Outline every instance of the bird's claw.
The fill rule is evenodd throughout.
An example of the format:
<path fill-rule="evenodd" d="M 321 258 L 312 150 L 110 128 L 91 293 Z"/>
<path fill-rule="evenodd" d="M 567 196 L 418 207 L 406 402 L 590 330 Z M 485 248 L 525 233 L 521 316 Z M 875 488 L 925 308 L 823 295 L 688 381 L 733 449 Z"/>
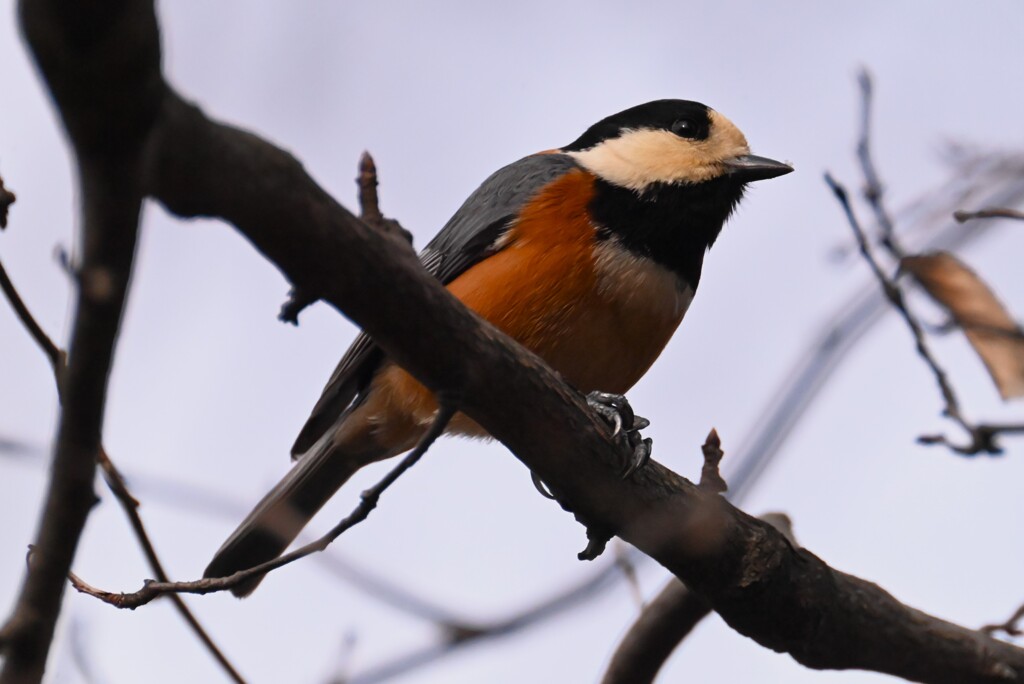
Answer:
<path fill-rule="evenodd" d="M 617 437 L 622 431 L 624 427 L 628 430 L 632 428 L 636 418 L 628 401 L 623 395 L 595 391 L 587 394 L 587 402 L 589 406 L 613 427 L 613 437 Z"/>
<path fill-rule="evenodd" d="M 652 438 L 642 438 L 640 431 L 650 425 L 650 421 L 640 416 L 635 415 L 627 399 L 622 395 L 595 391 L 587 395 L 587 404 L 613 428 L 612 437 L 622 439 L 630 449 L 631 456 L 622 474 L 622 479 L 627 479 L 648 463 L 652 450 Z"/>
<path fill-rule="evenodd" d="M 534 485 L 538 492 L 545 498 L 555 500 L 556 498 L 550 491 L 546 485 L 535 472 L 531 471 L 531 478 Z"/>
<path fill-rule="evenodd" d="M 632 457 L 620 477 L 624 480 L 628 479 L 649 462 L 651 456 L 653 439 L 649 438 L 641 438 L 638 432 L 629 433 L 631 444 L 633 448 Z M 635 445 L 632 439 L 635 435 L 636 440 Z"/>

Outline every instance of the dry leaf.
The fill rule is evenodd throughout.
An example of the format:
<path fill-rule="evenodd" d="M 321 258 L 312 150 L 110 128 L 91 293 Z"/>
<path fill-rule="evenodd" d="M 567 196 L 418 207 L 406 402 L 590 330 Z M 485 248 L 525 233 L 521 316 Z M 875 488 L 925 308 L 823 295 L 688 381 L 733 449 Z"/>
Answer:
<path fill-rule="evenodd" d="M 1024 395 L 1024 333 L 986 284 L 970 269 L 947 251 L 928 254 L 906 257 L 901 260 L 901 268 L 913 275 L 933 299 L 948 310 L 982 360 L 1004 400 Z"/>

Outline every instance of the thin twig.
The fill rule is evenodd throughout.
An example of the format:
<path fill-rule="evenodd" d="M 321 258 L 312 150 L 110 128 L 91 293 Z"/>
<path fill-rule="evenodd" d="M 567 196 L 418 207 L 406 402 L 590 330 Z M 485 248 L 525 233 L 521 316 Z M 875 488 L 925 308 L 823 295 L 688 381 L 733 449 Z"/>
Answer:
<path fill-rule="evenodd" d="M 58 375 L 58 388 L 60 387 L 59 374 L 63 369 L 65 361 L 65 354 L 42 329 L 25 304 L 9 277 L 1 261 L 0 263 L 0 287 L 23 325 L 47 357 L 53 369 Z"/>
<path fill-rule="evenodd" d="M 991 218 L 1007 218 L 1019 220 L 1024 220 L 1024 212 L 1007 208 L 991 208 L 977 211 L 956 211 L 952 214 L 957 222 L 962 223 L 974 219 Z"/>
<path fill-rule="evenodd" d="M 275 559 L 225 577 L 182 582 L 147 581 L 141 590 L 129 594 L 109 592 L 92 587 L 73 574 L 69 577 L 75 589 L 119 608 L 136 609 L 165 594 L 182 593 L 205 594 L 227 590 L 250 578 L 263 575 L 326 548 L 345 531 L 366 519 L 376 506 L 382 493 L 420 459 L 435 440 L 441 435 L 456 412 L 454 404 L 439 397 L 439 408 L 430 427 L 410 453 L 378 483 L 361 494 L 360 501 L 354 510 L 321 538 Z"/>
<path fill-rule="evenodd" d="M 868 243 L 865 232 L 855 214 L 845 188 L 826 172 L 825 180 L 841 205 L 856 238 L 860 250 L 882 288 L 886 297 L 902 316 L 913 336 L 917 352 L 929 367 L 938 385 L 945 404 L 943 413 L 963 428 L 972 437 L 968 445 L 949 445 L 957 452 L 963 455 L 975 455 L 979 453 L 1000 454 L 1001 450 L 994 440 L 995 434 L 981 430 L 969 422 L 963 415 L 958 400 L 945 372 L 931 352 L 921 325 L 906 305 L 902 290 L 896 282 L 885 274 Z M 929 435 L 923 443 L 937 443 L 937 439 Z"/>
<path fill-rule="evenodd" d="M 134 534 L 155 576 L 162 581 L 170 581 L 166 573 L 138 512 L 139 501 L 130 494 L 123 478 L 101 445 L 97 460 L 103 472 L 105 481 L 126 514 Z M 59 396 L 66 357 L 65 352 L 56 345 L 38 323 L 25 304 L 0 263 L 0 284 L 6 296 L 26 329 L 49 360 L 53 369 L 53 375 Z M 244 684 L 244 680 L 191 612 L 180 596 L 174 595 L 171 600 L 175 608 L 233 682 Z"/>
<path fill-rule="evenodd" d="M 360 158 L 357 180 L 359 191 L 359 202 L 361 210 L 360 217 L 371 225 L 379 225 L 384 219 L 380 209 L 377 188 L 379 184 L 375 162 L 368 151 L 364 151 Z"/>
<path fill-rule="evenodd" d="M 887 297 L 901 312 L 914 334 L 919 354 L 924 358 L 935 375 L 946 403 L 945 414 L 961 425 L 970 435 L 972 441 L 966 445 L 954 444 L 943 435 L 922 435 L 917 442 L 924 444 L 944 444 L 956 452 L 965 455 L 981 453 L 1000 454 L 1002 450 L 995 440 L 1000 433 L 1017 432 L 1016 426 L 1001 426 L 970 423 L 965 417 L 946 375 L 923 344 L 924 338 L 923 328 L 910 313 L 895 282 L 890 280 L 891 286 L 885 285 L 886 280 L 876 260 L 865 251 L 867 242 L 864 231 L 854 226 L 861 251 L 882 283 Z M 908 254 L 896 238 L 894 222 L 883 200 L 884 187 L 873 161 L 871 139 L 871 119 L 873 96 L 873 83 L 869 72 L 863 68 L 857 76 L 861 92 L 861 132 L 857 145 L 857 152 L 865 182 L 864 197 L 871 209 L 881 236 L 880 243 L 898 263 Z M 852 226 L 855 222 L 851 208 L 846 209 Z M 958 221 L 963 222 L 964 212 L 954 212 Z M 991 213 L 987 216 L 1004 215 L 1006 213 Z M 1018 213 L 999 209 L 991 211 Z"/>
<path fill-rule="evenodd" d="M 379 181 L 376 166 L 373 158 L 368 151 L 364 151 L 360 158 L 358 175 L 356 180 L 359 192 L 360 218 L 370 226 L 384 233 L 398 236 L 411 245 L 413 241 L 413 237 L 411 233 L 402 227 L 398 221 L 384 216 L 380 208 L 378 192 Z"/>
<path fill-rule="evenodd" d="M 121 474 L 110 459 L 102 446 L 98 458 L 106 483 L 120 504 L 128 519 L 137 540 L 156 578 L 162 582 L 170 582 L 169 578 L 159 558 L 138 512 L 139 502 L 131 495 Z M 238 672 L 205 630 L 187 606 L 181 596 L 174 594 L 169 597 L 175 608 L 215 659 L 219 663 L 231 680 L 239 684 L 245 684 L 245 680 Z"/>
<path fill-rule="evenodd" d="M 1000 631 L 1012 637 L 1024 635 L 1019 623 L 1024 617 L 1024 605 L 1021 605 L 1009 619 L 1002 623 L 983 626 L 980 631 L 989 635 L 993 634 Z"/>
<path fill-rule="evenodd" d="M 861 131 L 857 146 L 857 155 L 860 162 L 865 182 L 863 193 L 865 198 L 872 209 L 881 234 L 881 244 L 898 260 L 906 254 L 895 235 L 895 224 L 883 201 L 884 188 L 874 164 L 871 149 L 871 117 L 873 97 L 873 82 L 870 74 L 865 68 L 858 73 L 858 82 L 861 92 Z"/>
<path fill-rule="evenodd" d="M 385 233 L 398 235 L 411 245 L 413 241 L 413 235 L 403 228 L 397 220 L 384 217 L 380 209 L 379 197 L 377 189 L 379 182 L 375 162 L 368 151 L 364 151 L 359 160 L 357 181 L 360 210 L 360 218 L 370 226 Z M 297 326 L 299 314 L 321 298 L 298 287 L 292 287 L 278 315 L 279 320 Z"/>
<path fill-rule="evenodd" d="M 728 488 L 727 484 L 719 472 L 719 465 L 724 455 L 721 445 L 721 441 L 716 429 L 712 428 L 707 437 L 702 447 L 702 452 L 704 459 L 700 480 L 698 486 L 705 491 L 717 494 L 726 492 Z"/>

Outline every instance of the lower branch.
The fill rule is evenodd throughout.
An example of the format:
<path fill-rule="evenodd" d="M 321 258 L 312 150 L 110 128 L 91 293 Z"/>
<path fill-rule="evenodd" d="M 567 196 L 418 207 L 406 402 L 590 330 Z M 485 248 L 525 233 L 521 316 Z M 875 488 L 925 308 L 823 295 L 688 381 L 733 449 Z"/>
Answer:
<path fill-rule="evenodd" d="M 1021 620 L 1024 620 L 1024 605 L 1021 605 L 1009 619 L 1002 623 L 998 624 L 992 624 L 982 627 L 981 631 L 990 635 L 1000 631 L 1011 637 L 1016 637 L 1024 635 L 1024 630 L 1022 630 L 1019 624 Z"/>
<path fill-rule="evenodd" d="M 712 612 L 712 605 L 702 596 L 690 590 L 676 578 L 672 578 L 654 600 L 647 605 L 627 632 L 613 655 L 601 684 L 648 684 L 654 681 L 658 673 L 678 646 L 704 618 Z M 760 518 L 780 531 L 795 544 L 788 515 L 778 513 L 770 513 Z"/>
<path fill-rule="evenodd" d="M 106 483 L 120 504 L 128 519 L 136 538 L 157 580 L 169 583 L 169 578 L 146 530 L 138 511 L 139 503 L 130 493 L 121 474 L 101 446 L 99 454 L 99 461 Z M 174 594 L 170 599 L 175 609 L 231 680 L 239 684 L 246 684 L 244 679 L 212 639 L 185 603 L 183 598 Z"/>
<path fill-rule="evenodd" d="M 41 679 L 59 611 L 66 581 L 88 513 L 96 501 L 93 485 L 109 374 L 133 257 L 141 193 L 132 191 L 133 180 L 119 168 L 101 167 L 84 170 L 85 240 L 82 271 L 67 368 L 61 383 L 63 400 L 49 485 L 30 566 L 12 615 L 2 632 L 4 662 L 0 680 L 4 684 L 35 682 Z"/>

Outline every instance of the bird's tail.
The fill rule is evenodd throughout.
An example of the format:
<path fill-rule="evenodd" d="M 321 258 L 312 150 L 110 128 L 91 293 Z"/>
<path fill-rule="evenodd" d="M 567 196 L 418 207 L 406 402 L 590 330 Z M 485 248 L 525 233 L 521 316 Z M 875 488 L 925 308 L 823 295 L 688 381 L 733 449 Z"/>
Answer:
<path fill-rule="evenodd" d="M 349 478 L 365 464 L 387 457 L 390 453 L 343 453 L 329 436 L 309 452 L 301 457 L 288 473 L 257 505 L 223 544 L 205 570 L 204 577 L 224 577 L 273 559 L 282 554 L 314 515 Z M 264 578 L 260 575 L 244 581 L 231 589 L 232 593 L 239 597 L 250 595 Z"/>

